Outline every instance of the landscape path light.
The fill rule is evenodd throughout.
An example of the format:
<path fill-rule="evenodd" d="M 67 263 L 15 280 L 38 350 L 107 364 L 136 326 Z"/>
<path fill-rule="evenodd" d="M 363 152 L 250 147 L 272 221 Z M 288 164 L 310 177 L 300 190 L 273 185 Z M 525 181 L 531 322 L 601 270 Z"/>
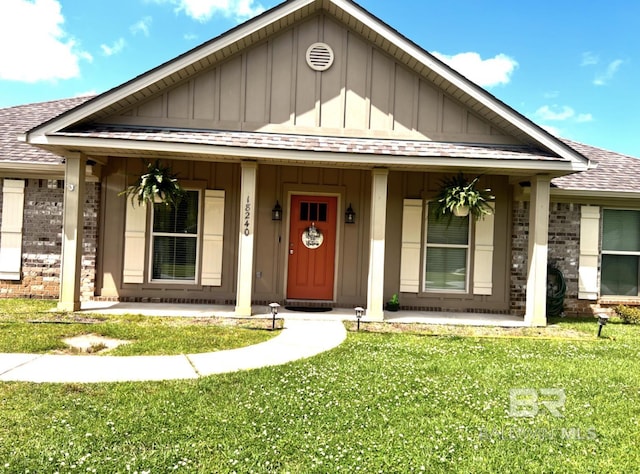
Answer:
<path fill-rule="evenodd" d="M 274 302 L 269 304 L 270 309 L 272 317 L 272 330 L 276 329 L 275 328 L 275 323 L 276 317 L 278 313 L 278 309 L 280 306 L 278 303 Z"/>
<path fill-rule="evenodd" d="M 357 320 L 357 329 L 359 332 L 360 328 L 360 322 L 364 314 L 364 310 L 365 311 L 363 307 L 356 307 L 355 310 L 355 312 Z"/>
<path fill-rule="evenodd" d="M 609 316 L 605 314 L 599 314 L 598 317 L 598 328 L 597 337 L 600 337 L 601 335 L 602 328 L 607 324 L 609 320 Z"/>

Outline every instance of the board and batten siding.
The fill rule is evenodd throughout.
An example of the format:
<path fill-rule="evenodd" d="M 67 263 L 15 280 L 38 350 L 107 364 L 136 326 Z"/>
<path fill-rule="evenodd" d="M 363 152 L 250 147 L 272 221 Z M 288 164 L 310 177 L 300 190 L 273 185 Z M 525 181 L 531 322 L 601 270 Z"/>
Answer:
<path fill-rule="evenodd" d="M 432 83 L 328 16 L 318 15 L 258 45 L 243 51 L 172 88 L 161 92 L 145 102 L 135 105 L 120 114 L 102 119 L 104 123 L 225 130 L 262 131 L 272 132 L 429 139 L 483 143 L 514 143 L 513 139 L 506 136 L 442 91 Z M 306 63 L 306 50 L 312 44 L 319 41 L 327 43 L 334 50 L 335 60 L 330 68 L 322 72 L 315 71 Z"/>

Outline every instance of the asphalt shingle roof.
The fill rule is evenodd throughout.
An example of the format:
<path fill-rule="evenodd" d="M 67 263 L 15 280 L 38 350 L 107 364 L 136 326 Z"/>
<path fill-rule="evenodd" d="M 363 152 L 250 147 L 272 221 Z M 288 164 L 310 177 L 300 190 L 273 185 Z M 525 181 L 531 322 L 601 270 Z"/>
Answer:
<path fill-rule="evenodd" d="M 342 153 L 419 157 L 437 157 L 522 160 L 564 161 L 563 159 L 527 146 L 468 144 L 461 144 L 429 141 L 321 136 L 289 134 L 206 130 L 196 130 L 111 126 L 92 126 L 87 129 L 59 132 L 54 135 L 62 136 L 172 143 L 177 143 L 250 148 Z"/>
<path fill-rule="evenodd" d="M 19 135 L 44 122 L 53 118 L 70 109 L 87 101 L 90 97 L 73 98 L 22 105 L 0 109 L 0 161 L 20 163 L 42 163 L 51 164 L 60 163 L 63 158 L 52 153 L 22 142 L 17 139 Z"/>
<path fill-rule="evenodd" d="M 527 146 L 506 146 L 459 144 L 428 141 L 353 138 L 246 132 L 144 128 L 104 126 L 95 126 L 90 129 L 59 132 L 59 135 L 84 137 L 216 145 L 221 146 L 346 153 L 379 154 L 391 156 L 448 157 L 522 160 L 558 160 L 558 158 Z M 0 162 L 57 164 L 62 162 L 60 156 L 17 140 L 17 136 L 48 120 L 87 101 L 91 97 L 80 97 L 53 101 L 29 104 L 0 109 Z M 559 189 L 579 191 L 603 191 L 640 193 L 640 159 L 569 140 L 563 140 L 567 145 L 599 165 L 594 169 L 554 179 L 553 184 Z"/>
<path fill-rule="evenodd" d="M 552 182 L 557 188 L 566 190 L 616 192 L 640 193 L 640 159 L 565 139 L 564 142 L 583 155 L 597 164 L 596 168 L 590 170 L 553 179 Z"/>

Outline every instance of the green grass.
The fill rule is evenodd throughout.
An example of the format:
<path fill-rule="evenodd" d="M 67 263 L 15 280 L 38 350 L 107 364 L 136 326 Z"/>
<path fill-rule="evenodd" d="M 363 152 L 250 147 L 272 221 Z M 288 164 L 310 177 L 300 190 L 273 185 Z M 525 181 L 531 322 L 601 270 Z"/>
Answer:
<path fill-rule="evenodd" d="M 522 339 L 352 332 L 342 346 L 313 358 L 276 367 L 215 376 L 190 381 L 80 385 L 0 383 L 0 472 L 32 472 L 289 472 L 294 473 L 357 472 L 403 473 L 408 472 L 593 472 L 606 473 L 640 471 L 639 435 L 640 431 L 640 327 L 612 323 L 604 328 L 606 338 L 585 340 Z M 558 419 L 542 407 L 535 418 L 518 418 L 508 415 L 512 388 L 561 388 L 567 397 Z M 592 320 L 562 320 L 557 324 L 590 336 L 596 333 L 596 323 Z"/>
<path fill-rule="evenodd" d="M 132 341 L 107 352 L 111 355 L 169 355 L 206 352 L 235 348 L 260 343 L 274 336 L 277 332 L 255 329 L 271 327 L 271 321 L 258 319 L 236 320 L 223 320 L 214 318 L 147 317 L 136 315 L 108 316 L 102 315 L 53 313 L 49 311 L 56 305 L 52 302 L 29 300 L 0 300 L 0 352 L 14 352 L 43 353 L 69 349 L 62 339 L 85 334 L 96 334 L 111 338 Z"/>

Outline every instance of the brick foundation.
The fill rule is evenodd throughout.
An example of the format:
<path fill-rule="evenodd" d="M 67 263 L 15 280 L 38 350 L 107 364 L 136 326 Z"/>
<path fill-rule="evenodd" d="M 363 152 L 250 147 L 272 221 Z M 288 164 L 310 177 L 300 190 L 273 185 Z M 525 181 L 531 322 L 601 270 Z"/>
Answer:
<path fill-rule="evenodd" d="M 29 298 L 57 299 L 59 297 L 63 210 L 64 182 L 59 180 L 29 179 L 26 183 L 23 228 L 22 267 L 22 279 L 18 281 L 0 280 L 0 298 L 12 298 L 16 297 Z M 89 299 L 95 292 L 96 257 L 98 234 L 98 215 L 100 195 L 100 183 L 87 183 L 84 215 L 85 221 L 83 232 L 83 249 L 81 283 L 82 299 Z M 1 222 L 2 195 L 0 191 L 0 220 Z"/>

